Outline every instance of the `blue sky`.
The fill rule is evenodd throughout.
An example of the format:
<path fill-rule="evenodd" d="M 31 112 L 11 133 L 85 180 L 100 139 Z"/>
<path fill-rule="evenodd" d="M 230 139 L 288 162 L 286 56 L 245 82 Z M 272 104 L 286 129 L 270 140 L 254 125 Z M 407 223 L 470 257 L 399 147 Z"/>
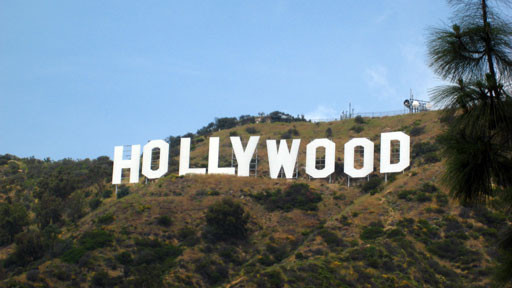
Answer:
<path fill-rule="evenodd" d="M 428 89 L 441 83 L 427 66 L 425 44 L 428 27 L 449 24 L 450 9 L 444 0 L 291 1 L 0 1 L 0 152 L 40 158 L 95 158 L 101 155 L 113 156 L 114 145 L 143 144 L 150 140 L 195 131 L 218 117 L 235 116 L 280 110 L 294 115 L 303 114 L 310 118 L 335 118 L 351 103 L 357 112 L 400 110 L 411 88 L 417 98 L 428 99 Z"/>

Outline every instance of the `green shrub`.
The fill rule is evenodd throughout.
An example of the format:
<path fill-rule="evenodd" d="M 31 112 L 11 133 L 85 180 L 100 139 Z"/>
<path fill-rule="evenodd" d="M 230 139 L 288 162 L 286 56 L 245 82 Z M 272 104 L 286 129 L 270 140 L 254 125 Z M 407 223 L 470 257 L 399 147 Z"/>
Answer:
<path fill-rule="evenodd" d="M 412 190 L 403 190 L 398 192 L 398 198 L 404 200 L 408 201 L 412 201 L 413 200 L 416 193 L 416 191 Z"/>
<path fill-rule="evenodd" d="M 129 187 L 123 185 L 119 187 L 117 194 L 117 199 L 120 199 L 128 195 L 129 195 L 130 191 Z"/>
<path fill-rule="evenodd" d="M 121 279 L 116 277 L 110 277 L 108 273 L 103 270 L 99 270 L 101 271 L 96 272 L 92 278 L 91 280 L 92 286 L 93 287 L 103 288 L 112 287 L 116 287 L 119 283 L 120 285 Z"/>
<path fill-rule="evenodd" d="M 404 237 L 405 235 L 405 233 L 401 230 L 403 229 L 397 228 L 393 228 L 395 229 L 390 229 L 386 231 L 386 237 L 389 238 L 393 238 Z"/>
<path fill-rule="evenodd" d="M 241 265 L 242 261 L 239 256 L 240 255 L 237 251 L 235 247 L 231 245 L 224 245 L 220 247 L 218 254 L 224 261 L 227 261 L 232 263 L 236 265 Z"/>
<path fill-rule="evenodd" d="M 81 247 L 74 247 L 72 248 L 66 252 L 60 257 L 62 261 L 69 263 L 78 263 L 79 261 L 82 257 L 87 251 L 85 248 Z"/>
<path fill-rule="evenodd" d="M 126 251 L 125 251 L 116 255 L 116 260 L 122 265 L 131 265 L 133 262 L 133 258 L 130 252 Z"/>
<path fill-rule="evenodd" d="M 172 220 L 169 216 L 165 215 L 163 215 L 157 218 L 157 224 L 164 227 L 170 227 L 172 224 Z"/>
<path fill-rule="evenodd" d="M 447 195 L 445 194 L 439 193 L 435 195 L 436 199 L 436 203 L 441 207 L 446 207 L 449 203 L 449 199 Z"/>
<path fill-rule="evenodd" d="M 279 189 L 272 191 L 266 191 L 251 195 L 257 202 L 265 206 L 266 210 L 272 211 L 279 210 L 290 211 L 296 208 L 307 211 L 316 211 L 318 208 L 317 203 L 321 202 L 322 198 L 320 193 L 313 191 L 308 184 L 302 183 L 293 183 L 283 192 Z"/>
<path fill-rule="evenodd" d="M 277 270 L 273 270 L 266 272 L 262 273 L 261 277 L 258 281 L 258 287 L 264 287 L 279 288 L 284 287 L 285 281 L 284 277 L 280 271 L 276 269 Z"/>
<path fill-rule="evenodd" d="M 360 239 L 365 240 L 373 240 L 378 238 L 384 235 L 384 227 L 381 221 L 377 222 L 373 222 L 369 224 L 369 226 L 363 228 L 363 230 L 360 235 Z"/>
<path fill-rule="evenodd" d="M 430 153 L 434 153 L 439 150 L 439 145 L 435 144 L 436 143 L 424 142 L 416 142 L 412 147 L 411 156 L 413 159 L 416 158 L 423 156 Z"/>
<path fill-rule="evenodd" d="M 424 161 L 425 164 L 429 164 L 436 163 L 441 161 L 441 159 L 436 152 L 432 152 L 427 154 L 423 157 Z"/>
<path fill-rule="evenodd" d="M 136 253 L 134 260 L 134 266 L 160 264 L 164 265 L 166 267 L 160 267 L 167 269 L 172 265 L 172 260 L 179 256 L 182 252 L 182 248 L 169 244 L 161 243 L 158 239 L 140 238 L 135 240 L 135 244 L 137 248 Z"/>
<path fill-rule="evenodd" d="M 231 131 L 230 130 L 229 136 L 233 137 L 234 136 L 239 136 L 238 132 L 235 130 Z"/>
<path fill-rule="evenodd" d="M 416 227 L 413 228 L 415 229 L 410 230 L 413 234 L 414 237 L 420 241 L 426 244 L 430 243 L 433 240 L 438 239 L 440 238 L 439 229 L 437 226 L 430 224 L 430 222 L 424 219 L 419 219 L 417 222 Z"/>
<path fill-rule="evenodd" d="M 464 243 L 460 240 L 452 238 L 444 239 L 439 241 L 435 241 L 431 243 L 431 245 L 427 246 L 427 250 L 431 253 L 437 256 L 455 263 L 468 264 L 475 262 L 480 261 L 481 257 L 479 253 L 476 251 L 471 250 L 465 247 Z"/>
<path fill-rule="evenodd" d="M 189 227 L 182 227 L 178 232 L 177 239 L 184 245 L 190 247 L 194 246 L 200 242 L 200 238 L 196 235 L 196 231 L 193 229 Z"/>
<path fill-rule="evenodd" d="M 327 138 L 331 138 L 333 134 L 331 127 L 328 127 L 325 132 L 326 139 Z"/>
<path fill-rule="evenodd" d="M 113 191 L 111 189 L 107 189 L 103 191 L 102 196 L 104 198 L 110 198 L 112 195 Z"/>
<path fill-rule="evenodd" d="M 428 193 L 432 193 L 439 192 L 439 190 L 435 185 L 428 183 L 424 183 L 420 188 L 419 190 L 422 192 Z"/>
<path fill-rule="evenodd" d="M 114 221 L 114 217 L 112 213 L 108 213 L 106 214 L 101 216 L 96 219 L 96 223 L 97 223 L 101 225 L 106 225 L 110 224 Z"/>
<path fill-rule="evenodd" d="M 360 125 L 355 125 L 351 127 L 350 130 L 353 131 L 358 134 L 364 130 L 364 127 Z"/>
<path fill-rule="evenodd" d="M 216 285 L 227 279 L 229 270 L 221 263 L 215 260 L 210 257 L 204 257 L 199 259 L 195 266 L 195 272 L 202 276 L 206 280 L 209 285 Z"/>
<path fill-rule="evenodd" d="M 247 214 L 240 203 L 236 202 L 229 198 L 226 198 L 208 207 L 205 218 L 206 222 L 205 231 L 205 237 L 209 240 L 215 241 L 236 240 L 242 240 L 247 238 L 248 232 L 247 225 L 250 217 L 248 213 Z"/>
<path fill-rule="evenodd" d="M 331 231 L 324 228 L 325 229 L 321 229 L 318 233 L 323 239 L 329 247 L 339 247 L 346 246 L 343 244 L 345 244 L 343 240 L 339 238 L 337 234 Z"/>
<path fill-rule="evenodd" d="M 498 212 L 494 212 L 484 207 L 480 207 L 480 208 L 474 210 L 474 215 L 476 219 L 476 220 L 485 225 L 494 228 L 499 229 L 505 225 L 506 221 L 506 216 L 503 214 Z"/>
<path fill-rule="evenodd" d="M 282 243 L 278 245 L 276 244 L 267 244 L 266 247 L 266 252 L 270 255 L 271 255 L 274 260 L 275 263 L 280 262 L 285 259 L 289 255 L 290 249 L 289 245 L 286 243 Z"/>
<path fill-rule="evenodd" d="M 294 137 L 295 136 L 299 136 L 300 134 L 298 130 L 294 127 L 289 129 L 281 135 L 281 139 L 290 139 Z"/>
<path fill-rule="evenodd" d="M 419 136 L 425 133 L 425 126 L 415 126 L 417 127 L 413 127 L 410 131 L 409 133 L 410 135 L 411 136 Z"/>
<path fill-rule="evenodd" d="M 0 245 L 10 244 L 14 241 L 15 235 L 23 231 L 25 226 L 29 225 L 29 215 L 27 211 L 23 205 L 19 203 L 10 203 L 2 202 L 0 205 Z"/>
<path fill-rule="evenodd" d="M 101 199 L 97 198 L 94 198 L 89 201 L 89 208 L 90 206 L 91 210 L 93 210 L 97 209 L 101 204 L 102 203 Z"/>
<path fill-rule="evenodd" d="M 380 186 L 383 182 L 383 179 L 379 177 L 371 177 L 369 181 L 364 184 L 361 189 L 363 193 L 368 193 L 374 191 L 374 195 L 376 191 L 377 193 Z"/>
<path fill-rule="evenodd" d="M 40 274 L 38 269 L 33 269 L 35 270 L 30 270 L 26 273 L 26 277 L 28 281 L 35 282 L 37 282 L 39 279 L 40 278 L 39 275 Z"/>
<path fill-rule="evenodd" d="M 259 133 L 259 129 L 258 131 L 255 127 L 249 126 L 251 127 L 246 127 L 245 130 L 248 134 L 255 134 Z"/>
<path fill-rule="evenodd" d="M 100 248 L 106 247 L 111 245 L 113 241 L 113 235 L 106 231 L 102 230 L 95 230 L 87 232 L 86 232 L 80 237 L 79 242 L 80 246 L 87 250 L 94 250 Z"/>
<path fill-rule="evenodd" d="M 6 260 L 4 265 L 7 266 L 13 265 L 20 266 L 25 266 L 34 261 L 39 259 L 44 256 L 45 250 L 44 244 L 42 243 L 41 234 L 37 231 L 30 230 L 25 232 L 19 233 L 15 238 L 15 244 L 16 244 L 14 252 L 10 254 Z"/>
<path fill-rule="evenodd" d="M 357 115 L 354 119 L 355 123 L 360 124 L 364 124 L 365 122 L 363 117 L 359 115 Z"/>
<path fill-rule="evenodd" d="M 428 202 L 432 200 L 432 197 L 424 192 L 420 192 L 415 196 L 415 200 L 418 202 Z"/>

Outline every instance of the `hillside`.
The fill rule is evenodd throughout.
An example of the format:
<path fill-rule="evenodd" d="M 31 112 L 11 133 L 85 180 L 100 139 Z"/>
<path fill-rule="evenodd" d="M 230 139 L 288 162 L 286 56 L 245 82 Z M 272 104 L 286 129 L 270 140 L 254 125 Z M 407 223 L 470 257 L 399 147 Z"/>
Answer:
<path fill-rule="evenodd" d="M 245 139 L 251 135 L 260 135 L 258 176 L 245 178 L 216 175 L 177 176 L 176 143 L 171 142 L 171 173 L 158 180 L 120 187 L 118 196 L 113 195 L 110 176 L 112 163 L 104 157 L 93 160 L 50 162 L 4 155 L 0 157 L 0 189 L 2 200 L 0 212 L 5 219 L 19 219 L 15 238 L 2 235 L 0 282 L 2 287 L 339 287 L 486 287 L 490 285 L 498 254 L 495 247 L 499 232 L 510 223 L 501 211 L 482 208 L 465 208 L 452 201 L 440 181 L 443 169 L 436 139 L 443 127 L 438 111 L 365 120 L 357 124 L 354 119 L 322 123 L 299 122 L 287 123 L 253 123 L 215 132 L 209 136 L 219 136 L 221 141 L 221 166 L 231 166 L 230 136 L 238 135 Z M 349 188 L 342 170 L 343 144 L 354 137 L 367 137 L 379 146 L 380 132 L 403 131 L 411 136 L 411 166 L 403 173 L 389 175 L 388 182 L 376 170 L 370 178 L 352 181 Z M 299 180 L 269 179 L 265 139 L 300 138 L 299 163 Z M 305 148 L 310 139 L 328 137 L 336 143 L 337 171 L 330 184 L 326 179 L 309 180 L 304 174 Z M 192 144 L 191 167 L 207 167 L 208 137 L 194 135 Z M 1 227 L 6 232 L 11 222 L 2 220 Z M 374 166 L 378 168 L 377 148 Z M 220 225 L 211 219 L 225 221 Z M 19 218 L 11 217 L 16 210 Z"/>

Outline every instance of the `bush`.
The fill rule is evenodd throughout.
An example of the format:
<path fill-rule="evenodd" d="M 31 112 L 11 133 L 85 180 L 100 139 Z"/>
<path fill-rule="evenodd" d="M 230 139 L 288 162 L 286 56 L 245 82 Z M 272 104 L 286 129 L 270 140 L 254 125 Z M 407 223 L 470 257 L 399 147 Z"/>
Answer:
<path fill-rule="evenodd" d="M 299 131 L 294 127 L 289 129 L 281 135 L 281 139 L 290 139 L 294 137 L 292 136 L 299 136 Z"/>
<path fill-rule="evenodd" d="M 446 207 L 448 205 L 449 201 L 449 199 L 447 195 L 440 193 L 439 192 L 436 196 L 436 203 L 441 207 Z"/>
<path fill-rule="evenodd" d="M 325 229 L 321 229 L 318 233 L 323 239 L 329 247 L 339 247 L 344 246 L 344 244 L 343 240 L 339 238 L 337 234 L 329 230 Z"/>
<path fill-rule="evenodd" d="M 474 213 L 476 220 L 485 225 L 494 228 L 499 229 L 505 225 L 506 221 L 506 216 L 503 214 L 498 212 L 494 212 L 484 207 L 480 207 L 482 208 L 475 209 Z"/>
<path fill-rule="evenodd" d="M 74 247 L 72 248 L 66 252 L 60 257 L 62 261 L 63 261 L 67 263 L 78 263 L 80 259 L 84 256 L 87 251 L 85 248 L 81 247 Z"/>
<path fill-rule="evenodd" d="M 0 245 L 12 243 L 15 237 L 15 235 L 23 231 L 24 227 L 29 224 L 29 216 L 27 211 L 24 206 L 18 203 L 13 203 L 11 204 L 3 202 L 4 203 L 0 203 Z"/>
<path fill-rule="evenodd" d="M 413 145 L 411 153 L 411 157 L 414 158 L 420 157 L 430 153 L 434 153 L 439 150 L 439 146 L 436 144 L 428 142 L 418 142 Z"/>
<path fill-rule="evenodd" d="M 235 136 L 239 136 L 238 132 L 235 130 L 231 131 L 230 130 L 229 136 L 233 136 L 231 137 Z"/>
<path fill-rule="evenodd" d="M 117 199 L 120 199 L 128 195 L 129 195 L 130 191 L 129 187 L 123 185 L 122 187 L 121 185 L 117 193 Z"/>
<path fill-rule="evenodd" d="M 383 179 L 379 177 L 372 177 L 374 178 L 370 178 L 370 180 L 363 185 L 361 189 L 363 193 L 368 193 L 374 191 L 374 192 L 378 192 L 378 190 L 379 186 L 383 183 Z"/>
<path fill-rule="evenodd" d="M 205 279 L 209 285 L 214 285 L 218 284 L 224 280 L 228 278 L 228 269 L 218 261 L 214 260 L 210 257 L 206 257 L 200 259 L 196 264 L 195 271 Z"/>
<path fill-rule="evenodd" d="M 101 199 L 97 198 L 94 198 L 89 201 L 89 208 L 90 206 L 91 210 L 93 210 L 97 209 L 101 204 L 102 203 Z"/>
<path fill-rule="evenodd" d="M 373 222 L 369 224 L 369 226 L 363 228 L 363 230 L 360 235 L 361 240 L 373 240 L 378 238 L 384 235 L 384 227 L 381 221 L 377 222 Z"/>
<path fill-rule="evenodd" d="M 35 282 L 37 282 L 39 279 L 39 274 L 40 274 L 39 270 L 35 269 L 34 270 L 30 270 L 26 273 L 26 277 L 28 281 Z"/>
<path fill-rule="evenodd" d="M 173 260 L 181 254 L 182 250 L 180 247 L 175 246 L 171 244 L 167 244 L 163 243 L 156 239 L 142 238 L 135 240 L 135 244 L 137 248 L 136 253 L 134 260 L 134 266 L 159 264 L 164 264 L 169 269 L 172 262 L 168 260 Z"/>
<path fill-rule="evenodd" d="M 468 264 L 479 261 L 481 257 L 479 253 L 476 251 L 471 250 L 465 247 L 464 243 L 460 240 L 453 238 L 449 238 L 438 241 L 434 241 L 431 245 L 426 248 L 431 253 L 439 257 L 449 260 L 449 261 L 464 264 Z"/>
<path fill-rule="evenodd" d="M 25 266 L 30 263 L 43 257 L 45 250 L 45 248 L 42 242 L 40 233 L 35 231 L 27 231 L 19 234 L 15 237 L 15 242 L 16 246 L 15 250 L 6 260 L 7 264 L 14 264 L 18 266 Z"/>
<path fill-rule="evenodd" d="M 117 286 L 120 282 L 121 279 L 115 277 L 111 278 L 107 272 L 103 270 L 99 270 L 101 271 L 96 272 L 92 278 L 91 280 L 92 284 L 92 287 L 96 288 L 96 287 L 100 288 L 106 287 L 104 288 Z"/>
<path fill-rule="evenodd" d="M 360 125 L 355 125 L 351 127 L 350 130 L 353 131 L 358 134 L 364 130 L 364 127 Z"/>
<path fill-rule="evenodd" d="M 415 200 L 419 202 L 428 202 L 432 200 L 432 197 L 424 192 L 422 192 L 418 193 L 415 197 Z"/>
<path fill-rule="evenodd" d="M 281 210 L 288 212 L 296 208 L 307 211 L 316 211 L 318 208 L 317 203 L 321 202 L 322 198 L 320 193 L 313 191 L 308 184 L 302 183 L 294 183 L 287 188 L 284 193 L 279 189 L 272 191 L 266 191 L 251 195 L 257 202 L 265 206 L 266 209 L 270 211 Z"/>
<path fill-rule="evenodd" d="M 412 190 L 403 190 L 398 192 L 398 198 L 404 200 L 408 201 L 412 201 L 414 198 L 415 193 L 416 195 L 416 191 Z"/>
<path fill-rule="evenodd" d="M 285 280 L 282 274 L 279 270 L 270 270 L 272 271 L 265 272 L 261 275 L 261 279 L 260 280 L 259 278 L 258 287 L 264 287 L 279 288 L 284 287 L 285 281 Z"/>
<path fill-rule="evenodd" d="M 395 238 L 404 237 L 405 235 L 401 228 L 395 228 L 386 231 L 386 237 L 389 238 Z"/>
<path fill-rule="evenodd" d="M 123 251 L 125 252 L 122 252 L 117 255 L 116 256 L 116 260 L 122 265 L 130 265 L 133 263 L 133 259 L 131 253 L 127 251 Z"/>
<path fill-rule="evenodd" d="M 425 126 L 417 126 L 412 128 L 409 134 L 411 135 L 409 136 L 417 136 L 421 135 L 425 133 Z"/>
<path fill-rule="evenodd" d="M 357 115 L 354 119 L 355 123 L 360 124 L 364 124 L 365 122 L 363 117 L 359 115 Z"/>
<path fill-rule="evenodd" d="M 333 134 L 332 129 L 329 127 L 328 127 L 325 132 L 326 139 L 327 138 L 331 138 Z"/>
<path fill-rule="evenodd" d="M 172 225 L 172 221 L 170 217 L 166 215 L 163 215 L 157 218 L 157 224 L 164 227 L 168 227 Z"/>
<path fill-rule="evenodd" d="M 247 226 L 250 216 L 245 211 L 241 204 L 236 202 L 229 198 L 219 201 L 208 207 L 205 218 L 206 222 L 205 235 L 208 240 L 216 241 L 237 240 L 243 240 L 247 238 L 248 231 Z"/>
<path fill-rule="evenodd" d="M 259 133 L 259 129 L 258 131 L 255 127 L 246 127 L 245 130 L 248 134 L 255 134 Z"/>
<path fill-rule="evenodd" d="M 104 190 L 102 194 L 102 197 L 105 198 L 110 198 L 112 195 L 113 191 L 110 189 L 106 189 L 108 190 Z"/>
<path fill-rule="evenodd" d="M 200 238 L 196 236 L 196 231 L 193 229 L 189 227 L 182 227 L 178 232 L 177 238 L 178 238 L 183 245 L 190 247 L 194 246 L 200 242 Z"/>
<path fill-rule="evenodd" d="M 436 152 L 432 152 L 427 154 L 422 158 L 424 159 L 424 163 L 427 164 L 437 163 L 437 162 L 441 161 L 441 159 L 437 154 Z"/>
<path fill-rule="evenodd" d="M 79 242 L 80 246 L 87 250 L 94 250 L 100 248 L 106 247 L 111 245 L 113 241 L 113 235 L 106 231 L 102 230 L 96 230 L 92 231 L 86 232 L 80 237 Z"/>
<path fill-rule="evenodd" d="M 110 224 L 114 221 L 114 217 L 113 214 L 109 213 L 104 215 L 103 215 L 97 218 L 96 223 L 97 223 L 101 225 L 106 225 Z"/>

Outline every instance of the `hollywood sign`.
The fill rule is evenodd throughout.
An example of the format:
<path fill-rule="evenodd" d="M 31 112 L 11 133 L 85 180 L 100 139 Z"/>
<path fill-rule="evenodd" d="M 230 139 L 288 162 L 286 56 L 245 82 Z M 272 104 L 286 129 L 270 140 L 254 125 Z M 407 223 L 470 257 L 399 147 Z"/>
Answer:
<path fill-rule="evenodd" d="M 250 170 L 250 163 L 254 155 L 260 136 L 251 136 L 245 148 L 244 148 L 240 137 L 229 137 L 237 164 L 237 167 L 219 167 L 219 137 L 209 137 L 208 168 L 190 168 L 190 138 L 181 138 L 180 146 L 179 175 L 194 174 L 224 174 L 242 176 L 249 176 Z M 410 165 L 410 137 L 402 132 L 381 133 L 380 156 L 380 173 L 392 173 L 401 172 Z M 362 178 L 374 171 L 374 143 L 366 138 L 354 138 L 344 144 L 344 173 L 353 178 Z M 327 138 L 313 140 L 306 145 L 306 162 L 305 171 L 311 178 L 325 178 L 335 172 L 335 158 L 336 144 Z M 270 177 L 276 179 L 282 169 L 286 178 L 293 178 L 293 174 L 296 164 L 301 139 L 293 139 L 290 149 L 286 141 L 281 139 L 278 147 L 276 140 L 266 140 Z M 151 140 L 143 147 L 142 174 L 149 179 L 156 179 L 165 175 L 168 171 L 169 143 L 162 140 Z M 121 184 L 122 169 L 130 169 L 130 183 L 139 183 L 141 149 L 140 145 L 131 145 L 131 159 L 123 159 L 123 146 L 116 146 L 114 150 L 114 159 L 112 184 Z M 356 147 L 363 147 L 363 164 L 361 168 L 355 168 L 354 157 Z M 391 163 L 391 142 L 396 140 L 399 144 L 399 162 Z M 325 149 L 325 166 L 319 170 L 316 166 L 317 151 L 320 147 Z M 159 155 L 158 168 L 154 169 L 151 166 L 154 149 L 159 149 Z"/>

